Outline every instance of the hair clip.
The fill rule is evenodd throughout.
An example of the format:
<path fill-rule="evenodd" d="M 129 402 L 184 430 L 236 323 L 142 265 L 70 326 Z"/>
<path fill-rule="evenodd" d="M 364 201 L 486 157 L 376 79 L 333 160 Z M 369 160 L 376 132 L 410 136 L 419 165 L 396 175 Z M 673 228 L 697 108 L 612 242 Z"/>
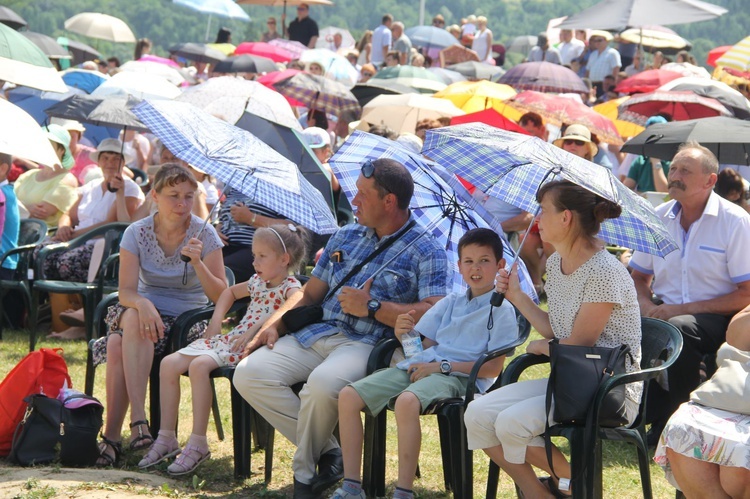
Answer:
<path fill-rule="evenodd" d="M 297 232 L 297 229 L 293 224 L 289 223 L 291 224 L 287 224 L 288 229 L 292 232 Z"/>

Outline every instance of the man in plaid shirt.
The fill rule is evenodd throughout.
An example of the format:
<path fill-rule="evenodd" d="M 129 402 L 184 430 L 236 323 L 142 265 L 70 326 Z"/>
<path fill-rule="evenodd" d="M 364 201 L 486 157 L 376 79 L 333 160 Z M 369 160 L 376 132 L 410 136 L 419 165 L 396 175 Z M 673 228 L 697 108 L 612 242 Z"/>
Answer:
<path fill-rule="evenodd" d="M 452 277 L 446 254 L 438 242 L 418 224 L 411 224 L 415 220 L 408 207 L 414 188 L 413 180 L 405 167 L 391 158 L 365 162 L 357 182 L 358 192 L 353 201 L 358 222 L 341 228 L 329 241 L 298 303 L 288 301 L 277 316 L 287 309 L 307 305 L 323 305 L 323 319 L 288 335 L 282 321 L 273 322 L 247 346 L 252 353 L 237 366 L 233 382 L 242 397 L 297 447 L 293 461 L 295 498 L 314 498 L 343 477 L 341 450 L 332 434 L 338 419 L 337 403 L 339 391 L 348 384 L 364 377 L 369 354 L 377 341 L 392 334 L 397 316 L 415 309 L 417 319 L 447 293 Z M 325 297 L 350 271 L 389 239 L 397 237 L 394 243 L 368 263 L 330 297 Z M 290 387 L 299 382 L 307 382 L 297 397 Z"/>

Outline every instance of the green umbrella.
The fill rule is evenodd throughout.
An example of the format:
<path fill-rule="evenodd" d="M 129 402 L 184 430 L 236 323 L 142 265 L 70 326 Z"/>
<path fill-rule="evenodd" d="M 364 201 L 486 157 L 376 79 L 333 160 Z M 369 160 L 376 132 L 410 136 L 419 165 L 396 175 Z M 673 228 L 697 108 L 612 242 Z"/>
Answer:
<path fill-rule="evenodd" d="M 26 86 L 46 91 L 59 92 L 63 93 L 69 91 L 63 81 L 46 55 L 32 42 L 20 33 L 0 23 L 0 79 L 18 85 Z"/>

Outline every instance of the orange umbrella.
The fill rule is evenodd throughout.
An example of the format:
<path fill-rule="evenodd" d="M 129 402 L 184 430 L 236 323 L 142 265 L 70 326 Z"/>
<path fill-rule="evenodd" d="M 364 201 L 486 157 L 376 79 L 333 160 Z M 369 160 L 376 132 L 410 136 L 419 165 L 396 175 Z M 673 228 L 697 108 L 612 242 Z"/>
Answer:
<path fill-rule="evenodd" d="M 645 128 L 634 123 L 618 119 L 619 115 L 618 110 L 619 105 L 628 100 L 630 98 L 626 96 L 616 99 L 610 100 L 592 107 L 595 111 L 612 120 L 616 127 L 619 133 L 623 137 L 633 137 L 642 132 Z"/>

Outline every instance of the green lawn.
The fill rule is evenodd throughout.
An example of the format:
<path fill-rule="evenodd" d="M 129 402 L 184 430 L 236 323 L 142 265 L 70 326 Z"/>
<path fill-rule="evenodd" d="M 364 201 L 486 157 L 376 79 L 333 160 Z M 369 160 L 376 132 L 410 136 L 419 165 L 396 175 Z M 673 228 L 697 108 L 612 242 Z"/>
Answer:
<path fill-rule="evenodd" d="M 266 489 L 263 483 L 263 451 L 255 452 L 252 457 L 252 478 L 241 482 L 233 479 L 230 400 L 228 381 L 217 380 L 217 389 L 222 421 L 227 437 L 223 442 L 218 441 L 213 423 L 209 427 L 209 442 L 212 449 L 213 459 L 200 467 L 196 477 L 190 477 L 167 486 L 163 489 L 145 486 L 136 487 L 119 483 L 86 483 L 79 486 L 80 491 L 107 488 L 117 491 L 127 487 L 131 494 L 135 491 L 144 495 L 248 497 L 291 497 L 292 479 L 291 465 L 294 447 L 277 432 L 274 453 L 273 480 Z M 603 452 L 605 464 L 604 481 L 604 496 L 624 499 L 641 497 L 639 476 L 634 448 L 621 443 L 606 443 Z M 423 422 L 423 447 L 420 461 L 421 477 L 415 482 L 416 496 L 422 498 L 450 497 L 444 491 L 437 424 L 434 417 L 424 417 Z M 42 339 L 37 347 L 62 347 L 75 388 L 82 389 L 84 381 L 86 350 L 83 342 L 65 342 Z M 4 331 L 0 346 L 0 379 L 28 352 L 28 335 L 24 332 Z M 387 480 L 391 492 L 395 484 L 397 465 L 395 422 L 391 414 L 389 418 L 387 472 Z M 480 452 L 474 452 L 474 497 L 484 497 L 488 464 L 488 459 Z M 190 433 L 190 400 L 188 380 L 184 378 L 182 388 L 184 396 L 180 416 L 179 436 L 183 442 Z M 666 481 L 660 468 L 652 463 L 651 471 L 655 498 L 674 498 L 674 490 Z M 501 473 L 498 498 L 514 497 L 513 485 L 507 475 Z M 104 367 L 98 369 L 94 396 L 104 401 Z M 23 494 L 15 497 L 72 497 L 68 492 L 56 494 L 54 488 L 47 487 L 42 495 Z M 122 466 L 126 469 L 135 471 L 139 455 L 127 454 Z M 166 476 L 165 465 L 156 472 Z M 544 370 L 537 370 L 535 375 L 544 375 Z M 532 332 L 532 339 L 539 336 Z M 8 465 L 0 461 L 0 466 Z M 83 496 L 84 492 L 75 495 Z"/>

